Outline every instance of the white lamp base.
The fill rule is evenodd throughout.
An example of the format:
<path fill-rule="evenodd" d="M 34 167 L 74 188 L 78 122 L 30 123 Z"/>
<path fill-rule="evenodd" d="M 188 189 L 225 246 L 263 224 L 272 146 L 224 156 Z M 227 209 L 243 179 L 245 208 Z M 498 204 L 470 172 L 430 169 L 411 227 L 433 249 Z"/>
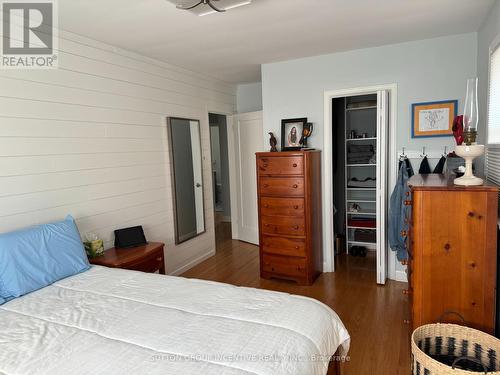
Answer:
<path fill-rule="evenodd" d="M 455 179 L 453 184 L 464 186 L 476 186 L 481 185 L 484 183 L 483 179 L 473 176 L 472 165 L 473 161 L 476 157 L 481 156 L 484 152 L 484 145 L 476 145 L 474 144 L 469 146 L 465 145 L 457 146 L 455 152 L 459 156 L 465 159 L 466 163 L 464 176 Z"/>
<path fill-rule="evenodd" d="M 468 186 L 474 186 L 483 185 L 484 182 L 483 179 L 473 176 L 469 177 L 463 176 L 455 179 L 454 182 L 455 185 Z"/>

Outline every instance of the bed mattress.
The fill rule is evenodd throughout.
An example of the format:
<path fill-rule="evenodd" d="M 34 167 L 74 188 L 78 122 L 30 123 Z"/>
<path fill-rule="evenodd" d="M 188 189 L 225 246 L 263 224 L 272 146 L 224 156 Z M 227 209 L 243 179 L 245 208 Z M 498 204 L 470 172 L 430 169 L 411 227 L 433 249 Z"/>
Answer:
<path fill-rule="evenodd" d="M 60 281 L 52 285 L 0 306 L 0 375 L 27 374 L 101 374 L 105 375 L 146 374 L 179 375 L 183 374 L 226 375 L 326 374 L 328 365 L 328 357 L 338 350 L 345 355 L 349 347 L 349 335 L 339 318 L 329 307 L 313 299 L 281 293 L 211 282 L 93 266 L 89 271 Z"/>

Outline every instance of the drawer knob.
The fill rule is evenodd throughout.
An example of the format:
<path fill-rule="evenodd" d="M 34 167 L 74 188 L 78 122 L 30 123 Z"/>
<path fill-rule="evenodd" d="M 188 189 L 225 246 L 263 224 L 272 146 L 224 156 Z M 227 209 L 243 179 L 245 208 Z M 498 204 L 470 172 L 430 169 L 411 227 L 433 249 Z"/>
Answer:
<path fill-rule="evenodd" d="M 451 245 L 448 243 L 447 243 L 444 245 L 444 249 L 447 251 L 449 251 L 451 249 Z"/>
<path fill-rule="evenodd" d="M 473 212 L 469 212 L 468 215 L 470 217 L 474 217 L 475 215 L 475 213 Z"/>
<path fill-rule="evenodd" d="M 269 227 L 269 224 L 265 224 L 265 227 Z"/>
<path fill-rule="evenodd" d="M 299 207 L 298 205 L 295 205 L 294 208 L 295 209 L 297 210 Z"/>
<path fill-rule="evenodd" d="M 295 246 L 295 248 L 297 251 L 300 247 L 299 246 Z"/>
<path fill-rule="evenodd" d="M 292 229 L 298 230 L 299 228 L 299 226 L 297 225 L 292 227 L 294 228 Z"/>
<path fill-rule="evenodd" d="M 298 188 L 298 186 L 299 185 L 295 184 L 294 183 L 293 188 L 297 189 L 295 188 Z"/>
<path fill-rule="evenodd" d="M 267 208 L 270 206 L 267 204 L 265 204 L 264 207 Z"/>
<path fill-rule="evenodd" d="M 264 184 L 265 189 L 266 188 L 270 186 L 268 184 Z"/>
<path fill-rule="evenodd" d="M 294 162 L 293 167 L 297 167 L 297 164 L 295 163 Z"/>
<path fill-rule="evenodd" d="M 299 266 L 297 266 L 297 270 L 300 271 L 301 271 L 301 267 Z"/>

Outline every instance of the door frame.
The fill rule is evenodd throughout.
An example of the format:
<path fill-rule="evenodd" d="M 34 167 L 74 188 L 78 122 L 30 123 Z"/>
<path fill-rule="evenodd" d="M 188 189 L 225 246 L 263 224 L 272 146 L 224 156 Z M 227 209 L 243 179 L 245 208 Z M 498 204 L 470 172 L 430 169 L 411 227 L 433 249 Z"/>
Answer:
<path fill-rule="evenodd" d="M 232 136 L 233 136 L 233 121 L 234 113 L 224 112 L 212 110 L 207 106 L 206 111 L 208 129 L 209 131 L 208 136 L 210 139 L 210 114 L 220 115 L 226 117 L 226 132 L 228 152 L 229 185 L 230 205 L 231 213 L 230 218 L 232 231 L 234 231 L 235 214 L 233 210 L 234 191 L 235 187 L 233 177 L 235 173 L 234 167 L 234 144 Z M 210 165 L 212 168 L 212 146 L 209 138 L 210 150 L 209 149 L 210 160 Z M 215 200 L 212 205 L 213 222 L 215 227 Z M 210 183 L 213 191 L 213 174 L 210 170 Z M 214 194 L 212 190 L 212 198 Z"/>
<path fill-rule="evenodd" d="M 397 83 L 380 85 L 329 90 L 324 90 L 324 143 L 323 148 L 324 152 L 323 175 L 323 190 L 324 208 L 323 212 L 324 244 L 324 272 L 335 272 L 334 251 L 334 231 L 327 228 L 333 228 L 333 181 L 332 168 L 333 150 L 332 146 L 333 138 L 331 126 L 332 122 L 332 99 L 341 97 L 362 95 L 369 94 L 376 94 L 380 91 L 388 91 L 390 98 L 390 106 L 389 136 L 388 159 L 389 167 L 388 182 L 389 186 L 394 186 L 396 182 L 397 167 L 396 152 L 396 132 L 397 124 L 398 104 Z M 391 279 L 399 279 L 396 270 L 396 258 L 394 253 L 387 251 L 389 248 L 388 241 L 386 241 L 386 249 L 388 264 L 388 277 Z M 387 191 L 387 199 L 389 199 L 389 191 Z"/>

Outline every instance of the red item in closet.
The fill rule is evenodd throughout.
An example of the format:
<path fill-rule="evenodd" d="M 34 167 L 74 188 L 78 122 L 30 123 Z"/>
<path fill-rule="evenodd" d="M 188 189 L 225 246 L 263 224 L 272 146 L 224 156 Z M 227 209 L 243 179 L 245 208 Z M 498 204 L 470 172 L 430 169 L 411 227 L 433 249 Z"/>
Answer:
<path fill-rule="evenodd" d="M 376 220 L 372 219 L 349 219 L 348 222 L 348 226 L 356 227 L 371 228 L 376 228 Z"/>

